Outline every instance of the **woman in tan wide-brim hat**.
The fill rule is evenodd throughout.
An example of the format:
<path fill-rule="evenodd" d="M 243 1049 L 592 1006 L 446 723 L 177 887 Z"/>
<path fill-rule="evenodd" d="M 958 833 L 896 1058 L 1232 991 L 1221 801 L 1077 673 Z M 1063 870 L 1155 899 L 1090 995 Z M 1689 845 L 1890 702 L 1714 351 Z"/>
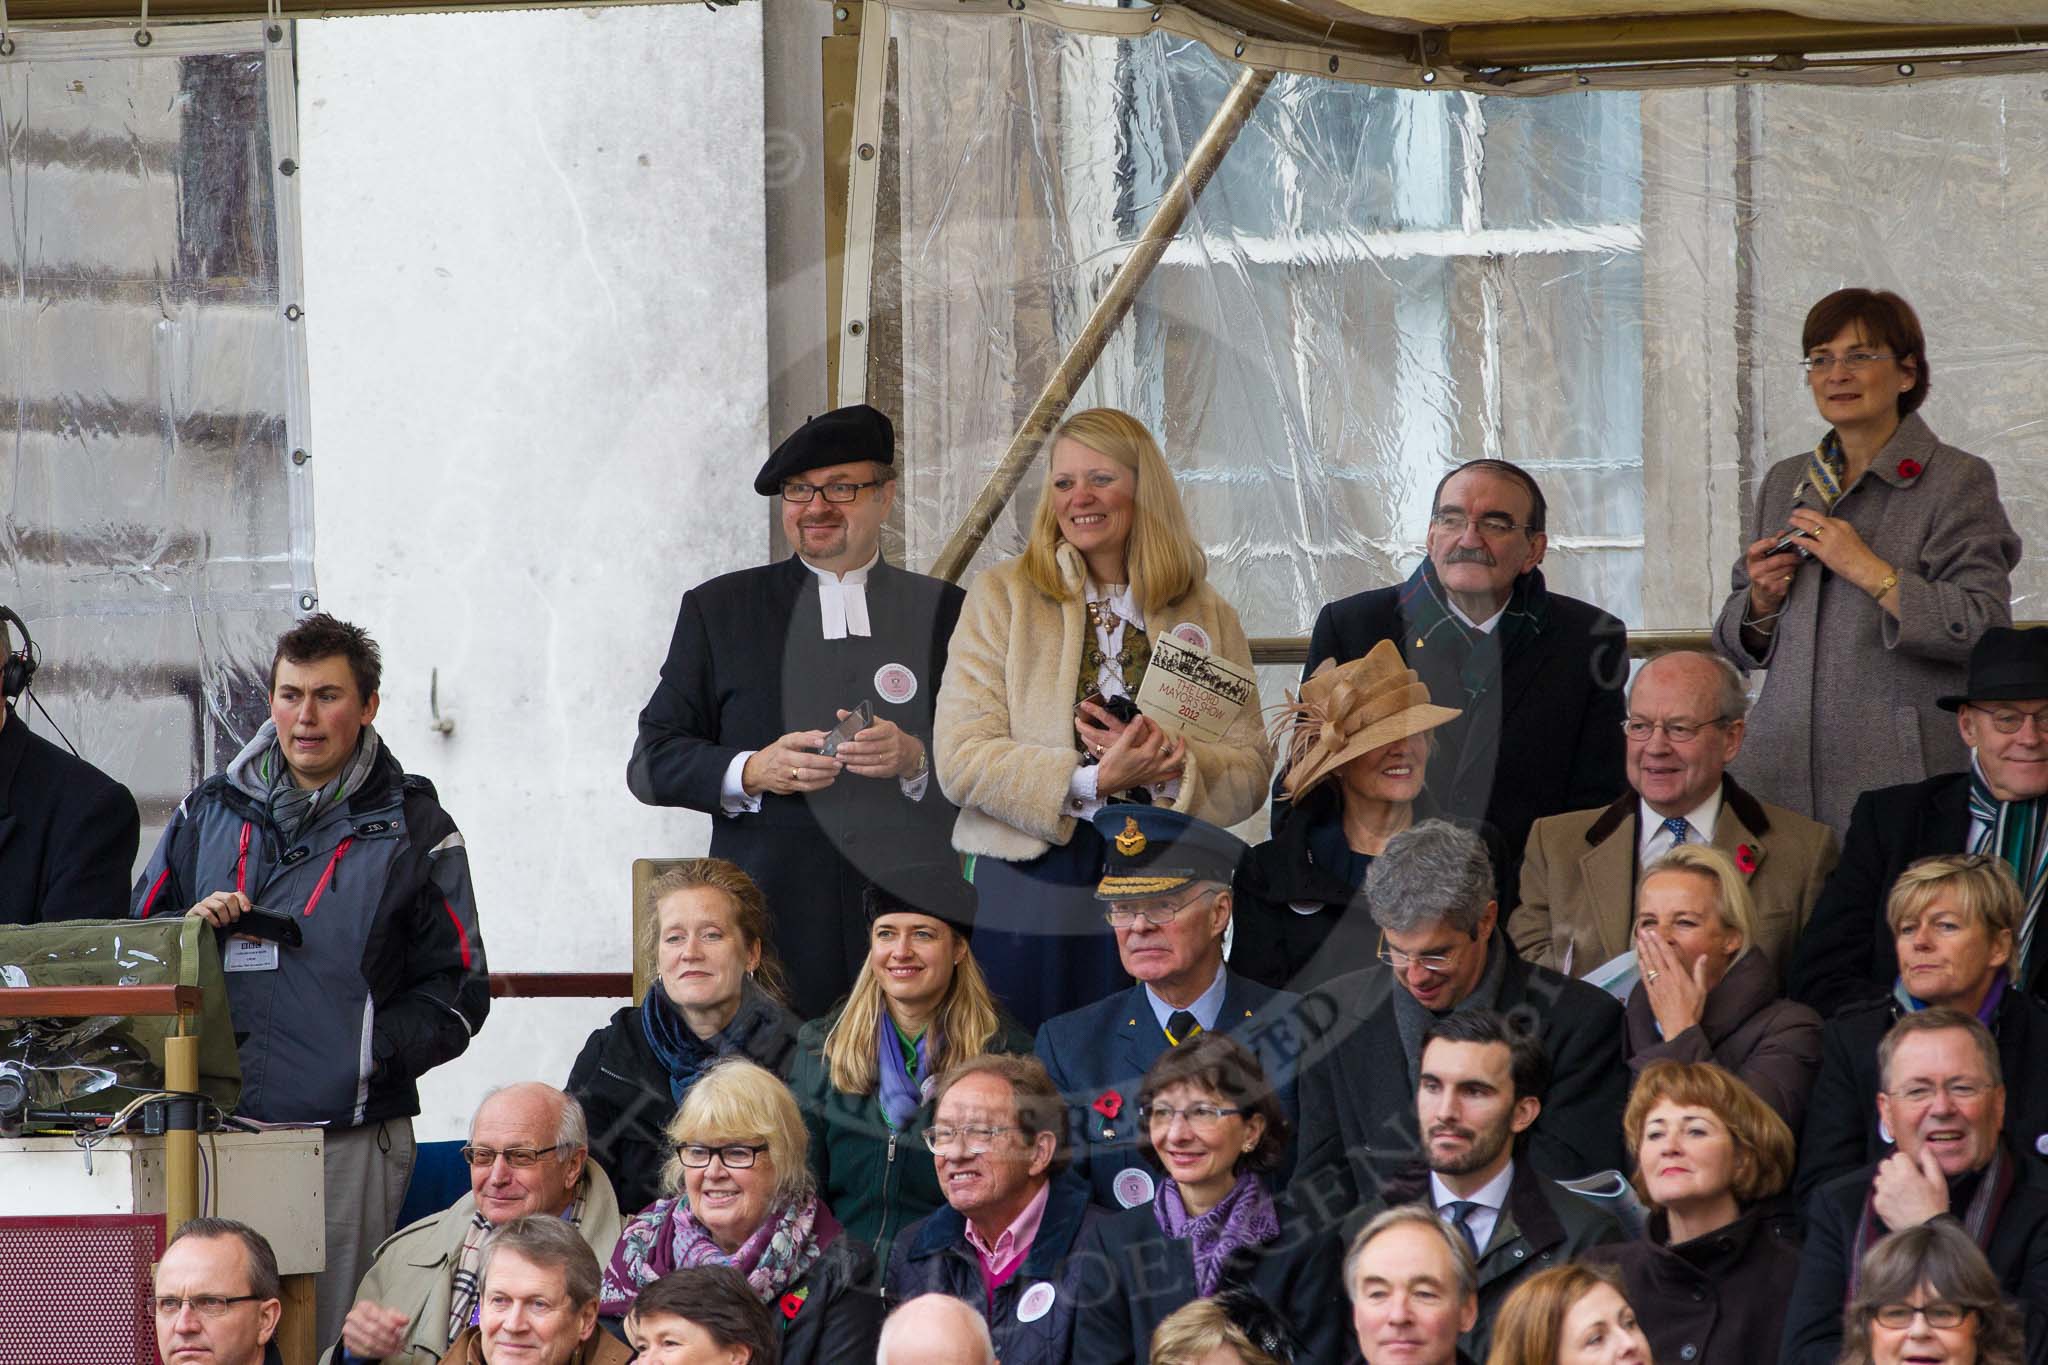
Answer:
<path fill-rule="evenodd" d="M 1368 867 L 1393 835 L 1436 813 L 1423 789 L 1432 731 L 1461 713 L 1432 703 L 1427 688 L 1405 664 L 1393 642 L 1383 640 L 1362 658 L 1341 665 L 1326 661 L 1281 711 L 1289 758 L 1280 786 L 1289 804 L 1269 839 L 1252 850 L 1240 874 L 1235 897 L 1235 928 L 1230 963 L 1234 972 L 1279 989 L 1304 990 L 1373 962 L 1378 937 L 1359 896 Z"/>

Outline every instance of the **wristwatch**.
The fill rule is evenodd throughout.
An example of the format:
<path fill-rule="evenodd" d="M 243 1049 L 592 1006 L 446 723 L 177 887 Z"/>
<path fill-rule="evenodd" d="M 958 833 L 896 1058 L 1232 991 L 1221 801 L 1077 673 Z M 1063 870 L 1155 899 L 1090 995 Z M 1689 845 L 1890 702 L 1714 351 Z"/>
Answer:
<path fill-rule="evenodd" d="M 914 771 L 909 775 L 899 780 L 906 782 L 914 782 L 926 776 L 930 769 L 929 758 L 929 746 L 921 742 L 918 763 Z"/>

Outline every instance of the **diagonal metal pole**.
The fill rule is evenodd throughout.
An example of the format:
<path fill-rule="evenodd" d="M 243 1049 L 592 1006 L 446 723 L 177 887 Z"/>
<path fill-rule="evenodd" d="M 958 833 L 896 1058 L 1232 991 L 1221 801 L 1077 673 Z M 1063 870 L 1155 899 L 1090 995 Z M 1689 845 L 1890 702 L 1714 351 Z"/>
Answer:
<path fill-rule="evenodd" d="M 1042 389 L 1032 409 L 966 515 L 934 563 L 932 574 L 956 582 L 1025 476 L 1045 440 L 1066 412 L 1078 387 L 1091 372 L 1114 331 L 1129 312 L 1138 293 L 1185 222 L 1195 201 L 1251 116 L 1274 74 L 1247 68 L 1239 76 L 1094 309 L 1081 332 Z"/>

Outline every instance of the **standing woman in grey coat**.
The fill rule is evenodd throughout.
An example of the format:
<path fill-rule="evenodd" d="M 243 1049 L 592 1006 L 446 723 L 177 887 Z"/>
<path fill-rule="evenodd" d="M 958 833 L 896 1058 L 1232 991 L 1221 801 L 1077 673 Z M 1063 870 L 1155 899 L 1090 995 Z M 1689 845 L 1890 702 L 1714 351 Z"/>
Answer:
<path fill-rule="evenodd" d="M 1856 288 L 1832 292 L 1809 311 L 1802 332 L 1803 360 L 1814 402 L 1829 429 L 1814 450 L 1779 461 L 1764 476 L 1746 549 L 1714 631 L 1717 648 L 1744 670 L 1768 669 L 1735 774 L 1752 793 L 1844 830 L 1859 793 L 1963 768 L 1968 758 L 1953 719 L 1937 710 L 1934 698 L 1961 688 L 1969 648 L 1987 628 L 2010 623 L 2010 575 L 2022 549 L 1998 496 L 1996 476 L 1986 461 L 1939 441 L 1918 413 L 1931 378 L 1921 326 L 1909 303 L 1893 293 Z"/>

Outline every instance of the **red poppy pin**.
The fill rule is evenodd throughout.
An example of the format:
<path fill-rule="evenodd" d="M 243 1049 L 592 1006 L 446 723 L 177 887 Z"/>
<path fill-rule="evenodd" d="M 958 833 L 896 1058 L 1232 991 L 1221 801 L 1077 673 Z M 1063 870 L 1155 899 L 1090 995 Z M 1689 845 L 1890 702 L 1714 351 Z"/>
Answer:
<path fill-rule="evenodd" d="M 1897 466 L 1897 472 L 1900 477 L 1906 479 L 1915 479 L 1923 472 L 1923 465 L 1919 462 L 1910 458 L 1900 460 Z"/>
<path fill-rule="evenodd" d="M 808 1288 L 784 1294 L 779 1301 L 779 1307 L 786 1320 L 794 1318 L 805 1302 L 808 1294 Z"/>
<path fill-rule="evenodd" d="M 1754 873 L 1759 865 L 1754 846 L 1745 843 L 1738 846 L 1735 860 L 1738 870 L 1746 875 Z"/>
<path fill-rule="evenodd" d="M 1122 1098 L 1119 1092 L 1111 1090 L 1103 1093 L 1092 1102 L 1091 1108 L 1106 1119 L 1114 1120 L 1120 1112 L 1122 1104 Z"/>

